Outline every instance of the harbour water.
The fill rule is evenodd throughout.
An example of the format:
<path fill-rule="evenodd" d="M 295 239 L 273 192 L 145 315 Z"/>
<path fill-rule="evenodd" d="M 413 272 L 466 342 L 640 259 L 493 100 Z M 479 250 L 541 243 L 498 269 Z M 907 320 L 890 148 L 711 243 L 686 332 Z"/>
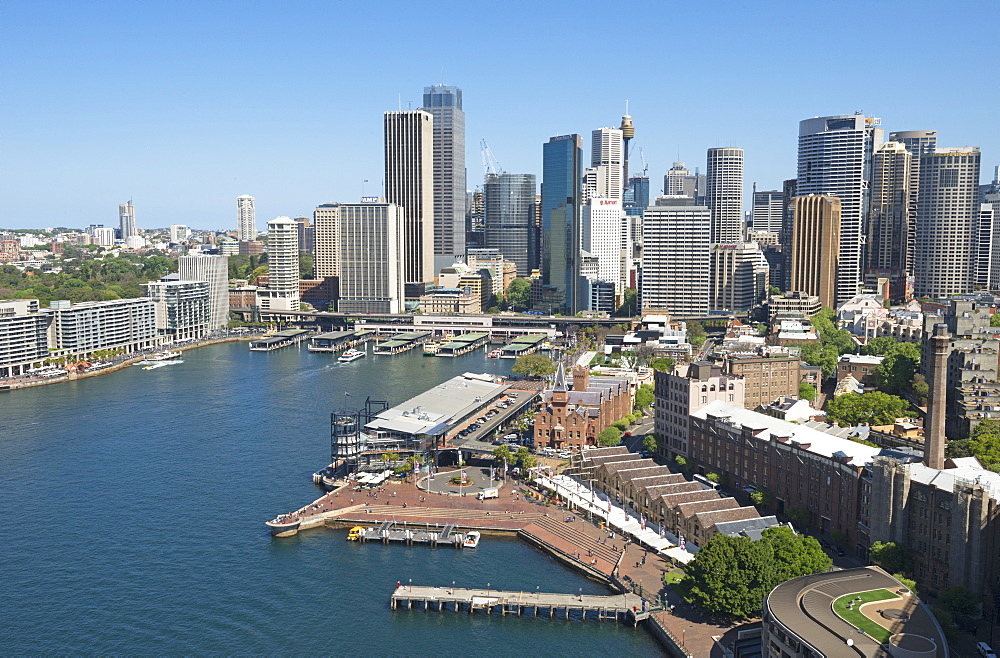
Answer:
<path fill-rule="evenodd" d="M 474 551 L 346 542 L 344 530 L 317 529 L 283 540 L 272 540 L 261 522 L 309 501 L 318 494 L 308 476 L 329 457 L 329 412 L 333 406 L 360 405 L 367 395 L 395 404 L 461 372 L 508 372 L 512 361 L 486 358 L 482 349 L 460 358 L 424 358 L 419 351 L 340 364 L 332 354 L 310 354 L 303 346 L 269 353 L 250 352 L 244 342 L 206 347 L 185 353 L 184 364 L 149 371 L 133 368 L 91 379 L 0 394 L 0 500 L 7 515 L 7 530 L 0 546 L 0 653 L 208 653 L 435 654 L 462 651 L 486 655 L 533 654 L 577 655 L 599 651 L 658 656 L 660 648 L 646 632 L 617 624 L 398 610 L 390 611 L 389 598 L 397 581 L 422 585 L 457 586 L 602 594 L 607 592 L 518 540 L 486 537 Z"/>

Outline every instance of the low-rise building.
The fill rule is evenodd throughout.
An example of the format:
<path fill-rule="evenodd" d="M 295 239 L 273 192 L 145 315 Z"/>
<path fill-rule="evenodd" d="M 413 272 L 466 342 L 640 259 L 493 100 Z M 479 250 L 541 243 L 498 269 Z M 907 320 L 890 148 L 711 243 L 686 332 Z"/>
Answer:
<path fill-rule="evenodd" d="M 657 441 L 657 453 L 664 458 L 673 459 L 678 456 L 687 457 L 688 451 L 689 417 L 694 411 L 711 402 L 718 400 L 741 406 L 745 404 L 745 382 L 741 377 L 723 373 L 722 367 L 708 362 L 697 362 L 689 364 L 677 364 L 671 372 L 655 372 L 654 419 Z"/>
<path fill-rule="evenodd" d="M 157 329 L 155 301 L 147 298 L 113 300 L 73 303 L 68 300 L 54 300 L 50 304 L 48 312 L 53 318 L 48 328 L 48 341 L 52 356 L 72 356 L 85 357 L 99 350 L 121 350 L 127 354 L 153 348 L 161 344 L 162 338 Z"/>
<path fill-rule="evenodd" d="M 778 295 L 769 296 L 767 303 L 769 316 L 773 320 L 777 316 L 783 314 L 793 314 L 810 317 L 818 313 L 822 308 L 822 302 L 818 296 L 808 294 L 804 292 L 794 291 Z"/>
<path fill-rule="evenodd" d="M 155 318 L 157 331 L 171 342 L 195 340 L 204 336 L 209 330 L 211 311 L 209 301 L 209 282 L 200 281 L 161 280 L 143 284 L 147 297 L 155 302 Z"/>
<path fill-rule="evenodd" d="M 876 373 L 884 358 L 883 356 L 848 354 L 840 356 L 836 372 L 838 382 L 850 375 L 866 388 L 876 388 Z"/>
<path fill-rule="evenodd" d="M 744 380 L 744 401 L 742 406 L 751 409 L 768 404 L 781 397 L 798 397 L 801 379 L 799 357 L 791 355 L 787 350 L 778 350 L 763 348 L 753 355 L 731 354 L 726 356 L 724 369 L 727 374 Z"/>
<path fill-rule="evenodd" d="M 605 377 L 591 379 L 589 371 L 586 367 L 574 367 L 572 379 L 572 389 L 567 385 L 564 368 L 560 362 L 553 387 L 542 392 L 542 407 L 534 417 L 534 439 L 536 447 L 567 448 L 579 448 L 585 445 L 594 446 L 598 445 L 597 437 L 604 429 L 631 412 L 634 398 L 628 380 Z"/>

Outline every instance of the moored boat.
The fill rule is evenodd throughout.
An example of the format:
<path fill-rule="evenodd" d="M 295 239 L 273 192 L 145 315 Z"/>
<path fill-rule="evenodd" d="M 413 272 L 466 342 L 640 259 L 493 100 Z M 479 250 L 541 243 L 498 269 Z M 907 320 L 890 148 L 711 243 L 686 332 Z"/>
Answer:
<path fill-rule="evenodd" d="M 179 351 L 172 352 L 169 351 L 157 353 L 145 360 L 152 361 L 164 361 L 178 358 L 183 354 Z"/>
<path fill-rule="evenodd" d="M 425 342 L 423 345 L 423 356 L 436 356 L 440 346 L 440 343 L 436 342 Z"/>
<path fill-rule="evenodd" d="M 463 547 L 468 548 L 473 548 L 477 547 L 481 537 L 481 532 L 474 530 L 470 530 L 472 531 L 467 532 L 463 541 Z"/>
<path fill-rule="evenodd" d="M 366 352 L 361 351 L 353 349 L 347 349 L 338 359 L 339 362 L 350 362 L 366 356 Z"/>
<path fill-rule="evenodd" d="M 488 353 L 488 357 L 491 358 L 498 358 L 502 355 L 503 351 L 502 349 L 498 348 L 499 349 L 495 349 Z"/>

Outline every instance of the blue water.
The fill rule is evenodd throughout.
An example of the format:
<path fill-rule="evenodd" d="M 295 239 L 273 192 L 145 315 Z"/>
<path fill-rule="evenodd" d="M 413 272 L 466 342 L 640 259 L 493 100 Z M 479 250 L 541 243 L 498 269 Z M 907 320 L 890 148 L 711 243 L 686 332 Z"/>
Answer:
<path fill-rule="evenodd" d="M 183 363 L 147 372 L 135 367 L 91 379 L 0 394 L 0 500 L 8 523 L 0 547 L 0 647 L 1 653 L 225 653 L 424 654 L 461 651 L 492 655 L 542 652 L 565 655 L 615 651 L 638 655 L 659 655 L 658 646 L 644 631 L 618 624 L 398 610 L 388 608 L 396 580 L 422 585 L 493 587 L 511 590 L 605 593 L 603 588 L 558 565 L 546 555 L 514 539 L 487 537 L 472 551 L 349 543 L 342 530 L 316 529 L 281 541 L 270 538 L 262 522 L 318 496 L 308 475 L 329 460 L 329 409 L 373 397 L 398 403 L 461 372 L 507 372 L 511 361 L 487 359 L 482 351 L 455 359 L 423 357 L 419 352 L 338 364 L 334 357 L 293 348 L 271 353 L 251 353 L 243 342 L 187 351 Z"/>

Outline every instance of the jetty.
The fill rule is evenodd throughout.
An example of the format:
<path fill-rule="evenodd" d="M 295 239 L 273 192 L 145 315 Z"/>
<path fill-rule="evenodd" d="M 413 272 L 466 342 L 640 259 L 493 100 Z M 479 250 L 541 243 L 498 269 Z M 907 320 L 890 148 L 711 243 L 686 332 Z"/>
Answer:
<path fill-rule="evenodd" d="M 637 594 L 600 595 L 549 593 L 518 591 L 502 591 L 494 589 L 470 589 L 450 587 L 433 587 L 405 585 L 399 584 L 391 596 L 391 608 L 395 610 L 402 605 L 409 609 L 422 604 L 424 610 L 440 612 L 449 611 L 456 613 L 465 610 L 469 615 L 479 610 L 489 614 L 496 612 L 504 616 L 509 614 L 516 615 L 546 616 L 550 619 L 612 620 L 636 624 L 650 615 L 648 603 Z"/>
<path fill-rule="evenodd" d="M 454 357 L 466 354 L 487 343 L 489 339 L 489 332 L 471 332 L 452 338 L 449 342 L 440 344 L 436 352 L 436 356 L 445 357 Z"/>
<path fill-rule="evenodd" d="M 518 357 L 536 352 L 541 349 L 545 341 L 549 340 L 548 334 L 534 333 L 523 336 L 517 338 L 507 345 L 503 347 L 500 356 L 501 358 L 514 359 Z"/>
<path fill-rule="evenodd" d="M 380 355 L 387 355 L 398 354 L 407 351 L 416 347 L 424 342 L 432 335 L 432 331 L 415 331 L 397 334 L 391 338 L 393 339 L 374 345 L 373 354 Z"/>
<path fill-rule="evenodd" d="M 287 330 L 279 331 L 269 336 L 249 341 L 249 349 L 252 351 L 272 351 L 298 343 L 306 339 L 312 332 L 300 329 L 289 329 Z"/>
<path fill-rule="evenodd" d="M 401 526 L 394 521 L 384 521 L 376 527 L 363 527 L 358 530 L 357 541 L 362 542 L 375 541 L 385 543 L 396 542 L 408 545 L 419 544 L 427 544 L 433 546 L 452 546 L 458 548 L 464 548 L 465 533 L 455 531 L 456 525 L 452 523 L 441 526 L 437 524 L 423 524 L 425 529 L 420 529 L 419 525 L 408 525 L 404 522 Z"/>
<path fill-rule="evenodd" d="M 375 332 L 371 330 L 358 330 L 354 331 L 345 331 L 331 332 L 317 335 L 312 338 L 308 346 L 308 350 L 312 352 L 334 352 L 352 348 L 369 340 L 375 338 Z"/>

